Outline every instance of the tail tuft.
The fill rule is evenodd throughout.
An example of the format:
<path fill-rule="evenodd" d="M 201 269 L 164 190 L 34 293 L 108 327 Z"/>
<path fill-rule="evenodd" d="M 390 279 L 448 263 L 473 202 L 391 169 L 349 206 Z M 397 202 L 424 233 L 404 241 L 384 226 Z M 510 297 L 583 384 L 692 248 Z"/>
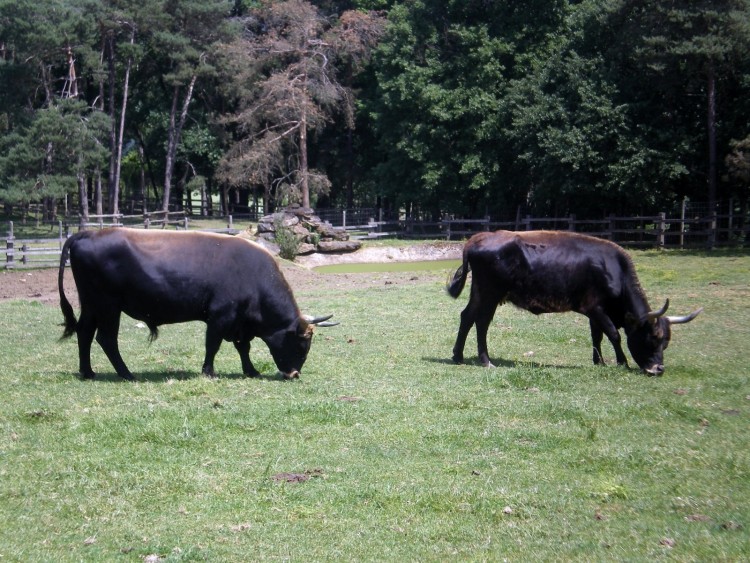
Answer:
<path fill-rule="evenodd" d="M 469 269 L 468 263 L 465 259 L 464 262 L 456 271 L 453 276 L 451 281 L 446 286 L 446 291 L 454 299 L 458 298 L 465 286 Z"/>

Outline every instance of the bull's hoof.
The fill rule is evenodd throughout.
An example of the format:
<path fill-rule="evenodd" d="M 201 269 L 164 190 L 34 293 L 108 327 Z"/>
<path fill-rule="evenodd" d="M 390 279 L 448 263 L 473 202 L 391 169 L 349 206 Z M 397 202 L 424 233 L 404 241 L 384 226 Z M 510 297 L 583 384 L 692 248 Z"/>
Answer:
<path fill-rule="evenodd" d="M 248 373 L 243 374 L 247 377 L 250 378 L 257 378 L 261 376 L 261 373 L 256 370 L 253 371 Z"/>
<path fill-rule="evenodd" d="M 283 373 L 284 380 L 288 380 L 299 379 L 300 374 L 299 371 L 294 370 L 290 373 Z"/>
<path fill-rule="evenodd" d="M 133 382 L 137 380 L 135 378 L 132 374 L 128 373 L 127 374 L 121 375 L 119 376 L 124 380 Z"/>
<path fill-rule="evenodd" d="M 83 371 L 78 374 L 80 379 L 85 380 L 92 380 L 96 378 L 96 373 L 92 371 L 84 372 Z"/>
<path fill-rule="evenodd" d="M 464 363 L 464 359 L 462 355 L 458 355 L 454 354 L 452 358 L 452 360 L 454 363 L 459 365 Z"/>

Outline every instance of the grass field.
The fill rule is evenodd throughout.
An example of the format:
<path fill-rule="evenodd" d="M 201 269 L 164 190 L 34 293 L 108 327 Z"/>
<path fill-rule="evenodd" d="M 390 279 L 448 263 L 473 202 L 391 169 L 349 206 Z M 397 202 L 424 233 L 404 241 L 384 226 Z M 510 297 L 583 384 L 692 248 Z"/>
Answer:
<path fill-rule="evenodd" d="M 490 330 L 490 355 L 501 366 L 491 371 L 477 366 L 473 330 L 466 347 L 467 366 L 448 362 L 467 291 L 455 302 L 442 291 L 448 272 L 420 272 L 412 283 L 375 283 L 369 274 L 330 293 L 336 276 L 324 276 L 319 289 L 296 292 L 301 307 L 307 312 L 334 312 L 342 325 L 318 332 L 300 381 L 277 380 L 268 350 L 259 342 L 251 355 L 264 378 L 243 379 L 234 348 L 225 344 L 217 359 L 218 380 L 201 377 L 203 325 L 196 323 L 163 327 L 159 339 L 149 345 L 146 330 L 124 317 L 120 339 L 124 357 L 140 381 L 134 384 L 119 381 L 98 347 L 93 358 L 99 380 L 78 381 L 76 339 L 59 343 L 61 313 L 55 308 L 28 301 L 0 302 L 0 561 L 22 561 L 481 560 L 631 560 L 742 561 L 750 554 L 750 469 L 749 426 L 750 256 L 739 252 L 715 254 L 636 252 L 634 258 L 652 307 L 670 297 L 673 315 L 704 305 L 706 311 L 690 324 L 675 327 L 663 378 L 649 378 L 632 369 L 592 366 L 587 319 L 572 314 L 535 317 L 507 306 L 500 309 Z M 611 347 L 605 342 L 605 357 L 613 359 Z"/>

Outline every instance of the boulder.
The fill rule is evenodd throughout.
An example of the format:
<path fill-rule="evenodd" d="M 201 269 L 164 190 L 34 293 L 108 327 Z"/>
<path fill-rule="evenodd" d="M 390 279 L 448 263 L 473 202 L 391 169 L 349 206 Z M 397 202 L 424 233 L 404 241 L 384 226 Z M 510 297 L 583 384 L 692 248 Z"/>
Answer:
<path fill-rule="evenodd" d="M 298 248 L 297 253 L 299 255 L 306 255 L 314 253 L 316 250 L 316 246 L 312 244 L 306 243 L 301 243 Z"/>
<path fill-rule="evenodd" d="M 357 250 L 362 246 L 361 242 L 348 240 L 346 241 L 322 241 L 318 243 L 317 248 L 318 251 L 324 253 L 352 252 Z"/>

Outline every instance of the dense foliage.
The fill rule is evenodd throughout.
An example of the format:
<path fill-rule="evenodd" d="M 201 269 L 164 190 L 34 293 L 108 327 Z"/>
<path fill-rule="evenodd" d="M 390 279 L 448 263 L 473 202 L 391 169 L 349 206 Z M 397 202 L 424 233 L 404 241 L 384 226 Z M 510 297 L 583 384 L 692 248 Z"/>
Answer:
<path fill-rule="evenodd" d="M 266 207 L 296 199 L 320 207 L 332 205 L 374 205 L 420 214 L 511 215 L 521 208 L 539 214 L 592 216 L 660 210 L 686 197 L 710 204 L 733 198 L 747 205 L 750 132 L 750 0 L 676 0 L 665 4 L 635 0 L 563 0 L 524 2 L 473 0 L 285 0 L 163 0 L 158 2 L 71 0 L 0 0 L 0 199 L 7 208 L 43 201 L 49 218 L 60 212 L 117 212 L 124 204 L 157 208 L 180 207 L 196 193 L 207 210 L 218 193 L 223 207 L 261 197 Z"/>

